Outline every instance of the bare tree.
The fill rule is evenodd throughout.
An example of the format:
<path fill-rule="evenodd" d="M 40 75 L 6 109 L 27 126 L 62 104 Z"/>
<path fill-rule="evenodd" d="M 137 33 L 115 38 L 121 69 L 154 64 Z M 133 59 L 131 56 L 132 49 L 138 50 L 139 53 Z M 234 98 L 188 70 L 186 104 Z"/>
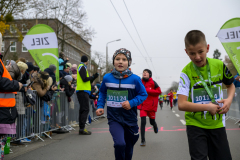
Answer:
<path fill-rule="evenodd" d="M 27 7 L 30 2 L 30 0 L 1 0 L 0 5 L 0 12 L 1 16 L 6 17 L 7 17 L 7 21 L 11 20 L 12 19 L 13 21 L 13 17 L 11 16 L 14 16 L 22 14 L 27 8 Z"/>
<path fill-rule="evenodd" d="M 173 81 L 171 87 L 167 89 L 166 93 L 167 95 L 170 91 L 171 90 L 175 91 L 173 90 L 177 91 L 178 90 L 179 82 Z"/>
<path fill-rule="evenodd" d="M 59 41 L 59 45 L 61 45 L 61 50 L 64 51 L 64 42 L 69 41 L 78 41 L 77 37 L 78 38 L 79 34 L 85 41 L 90 42 L 95 34 L 95 30 L 90 27 L 88 28 L 86 24 L 87 19 L 87 15 L 85 11 L 83 11 L 82 2 L 81 0 L 33 0 L 31 7 L 34 11 L 36 16 L 37 14 L 39 19 L 40 18 L 57 18 L 62 23 L 57 23 L 57 29 L 56 34 L 61 37 L 61 41 Z M 78 34 L 73 34 L 73 33 L 69 31 L 68 27 L 72 30 L 76 32 Z M 55 8 L 55 11 L 51 10 L 52 7 L 56 7 L 56 6 L 59 8 Z"/>
<path fill-rule="evenodd" d="M 229 57 L 229 56 L 226 55 L 225 58 L 224 63 L 230 71 L 232 74 L 232 75 L 236 75 L 237 73 L 237 71 L 233 63 Z"/>

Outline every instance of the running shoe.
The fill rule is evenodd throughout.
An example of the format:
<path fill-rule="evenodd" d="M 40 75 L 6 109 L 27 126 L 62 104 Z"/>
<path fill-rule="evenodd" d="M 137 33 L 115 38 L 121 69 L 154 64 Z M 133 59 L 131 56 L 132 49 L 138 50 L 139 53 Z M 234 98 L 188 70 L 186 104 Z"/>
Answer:
<path fill-rule="evenodd" d="M 141 146 L 146 146 L 146 141 L 142 141 L 140 145 Z"/>
<path fill-rule="evenodd" d="M 32 142 L 31 141 L 31 140 L 27 138 L 23 139 L 22 138 L 21 142 L 26 143 Z"/>
<path fill-rule="evenodd" d="M 158 133 L 158 128 L 156 123 L 153 127 L 154 128 L 154 132 L 157 133 Z"/>
<path fill-rule="evenodd" d="M 87 131 L 87 129 L 82 130 L 84 131 L 79 131 L 79 135 L 91 135 L 91 132 L 89 131 Z"/>

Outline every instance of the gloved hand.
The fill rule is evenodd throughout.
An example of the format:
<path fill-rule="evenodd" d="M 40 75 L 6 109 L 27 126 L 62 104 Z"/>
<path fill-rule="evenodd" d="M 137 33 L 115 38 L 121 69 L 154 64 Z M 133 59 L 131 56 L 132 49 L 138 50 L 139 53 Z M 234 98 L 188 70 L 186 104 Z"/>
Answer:
<path fill-rule="evenodd" d="M 99 73 L 96 73 L 93 75 L 94 79 L 96 79 L 99 75 Z"/>

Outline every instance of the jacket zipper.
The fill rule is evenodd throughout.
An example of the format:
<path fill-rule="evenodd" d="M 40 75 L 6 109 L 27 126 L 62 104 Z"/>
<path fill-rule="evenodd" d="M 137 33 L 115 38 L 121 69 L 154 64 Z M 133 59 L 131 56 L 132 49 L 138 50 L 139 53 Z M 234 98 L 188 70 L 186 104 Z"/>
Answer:
<path fill-rule="evenodd" d="M 145 84 L 146 86 L 146 82 L 144 82 L 144 86 L 146 89 Z M 142 102 L 141 107 L 142 105 L 141 110 L 143 106 L 143 103 Z"/>
<path fill-rule="evenodd" d="M 119 89 L 121 86 L 121 79 L 119 79 Z"/>

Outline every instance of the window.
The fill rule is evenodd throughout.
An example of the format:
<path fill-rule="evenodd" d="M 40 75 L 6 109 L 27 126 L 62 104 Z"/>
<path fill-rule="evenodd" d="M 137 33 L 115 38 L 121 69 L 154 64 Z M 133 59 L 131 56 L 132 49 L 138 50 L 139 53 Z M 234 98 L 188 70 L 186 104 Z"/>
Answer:
<path fill-rule="evenodd" d="M 22 52 L 28 52 L 27 48 L 23 45 L 25 44 L 22 44 Z"/>
<path fill-rule="evenodd" d="M 17 32 L 16 27 L 17 29 L 17 25 L 15 24 L 11 24 L 10 27 L 10 32 L 12 33 L 16 33 Z"/>
<path fill-rule="evenodd" d="M 10 52 L 16 52 L 16 44 L 17 46 L 16 42 L 10 41 Z"/>
<path fill-rule="evenodd" d="M 1 52 L 4 52 L 5 46 L 5 44 L 3 40 L 1 47 Z"/>
<path fill-rule="evenodd" d="M 28 30 L 26 24 L 22 24 L 22 33 L 24 33 L 28 32 Z"/>

